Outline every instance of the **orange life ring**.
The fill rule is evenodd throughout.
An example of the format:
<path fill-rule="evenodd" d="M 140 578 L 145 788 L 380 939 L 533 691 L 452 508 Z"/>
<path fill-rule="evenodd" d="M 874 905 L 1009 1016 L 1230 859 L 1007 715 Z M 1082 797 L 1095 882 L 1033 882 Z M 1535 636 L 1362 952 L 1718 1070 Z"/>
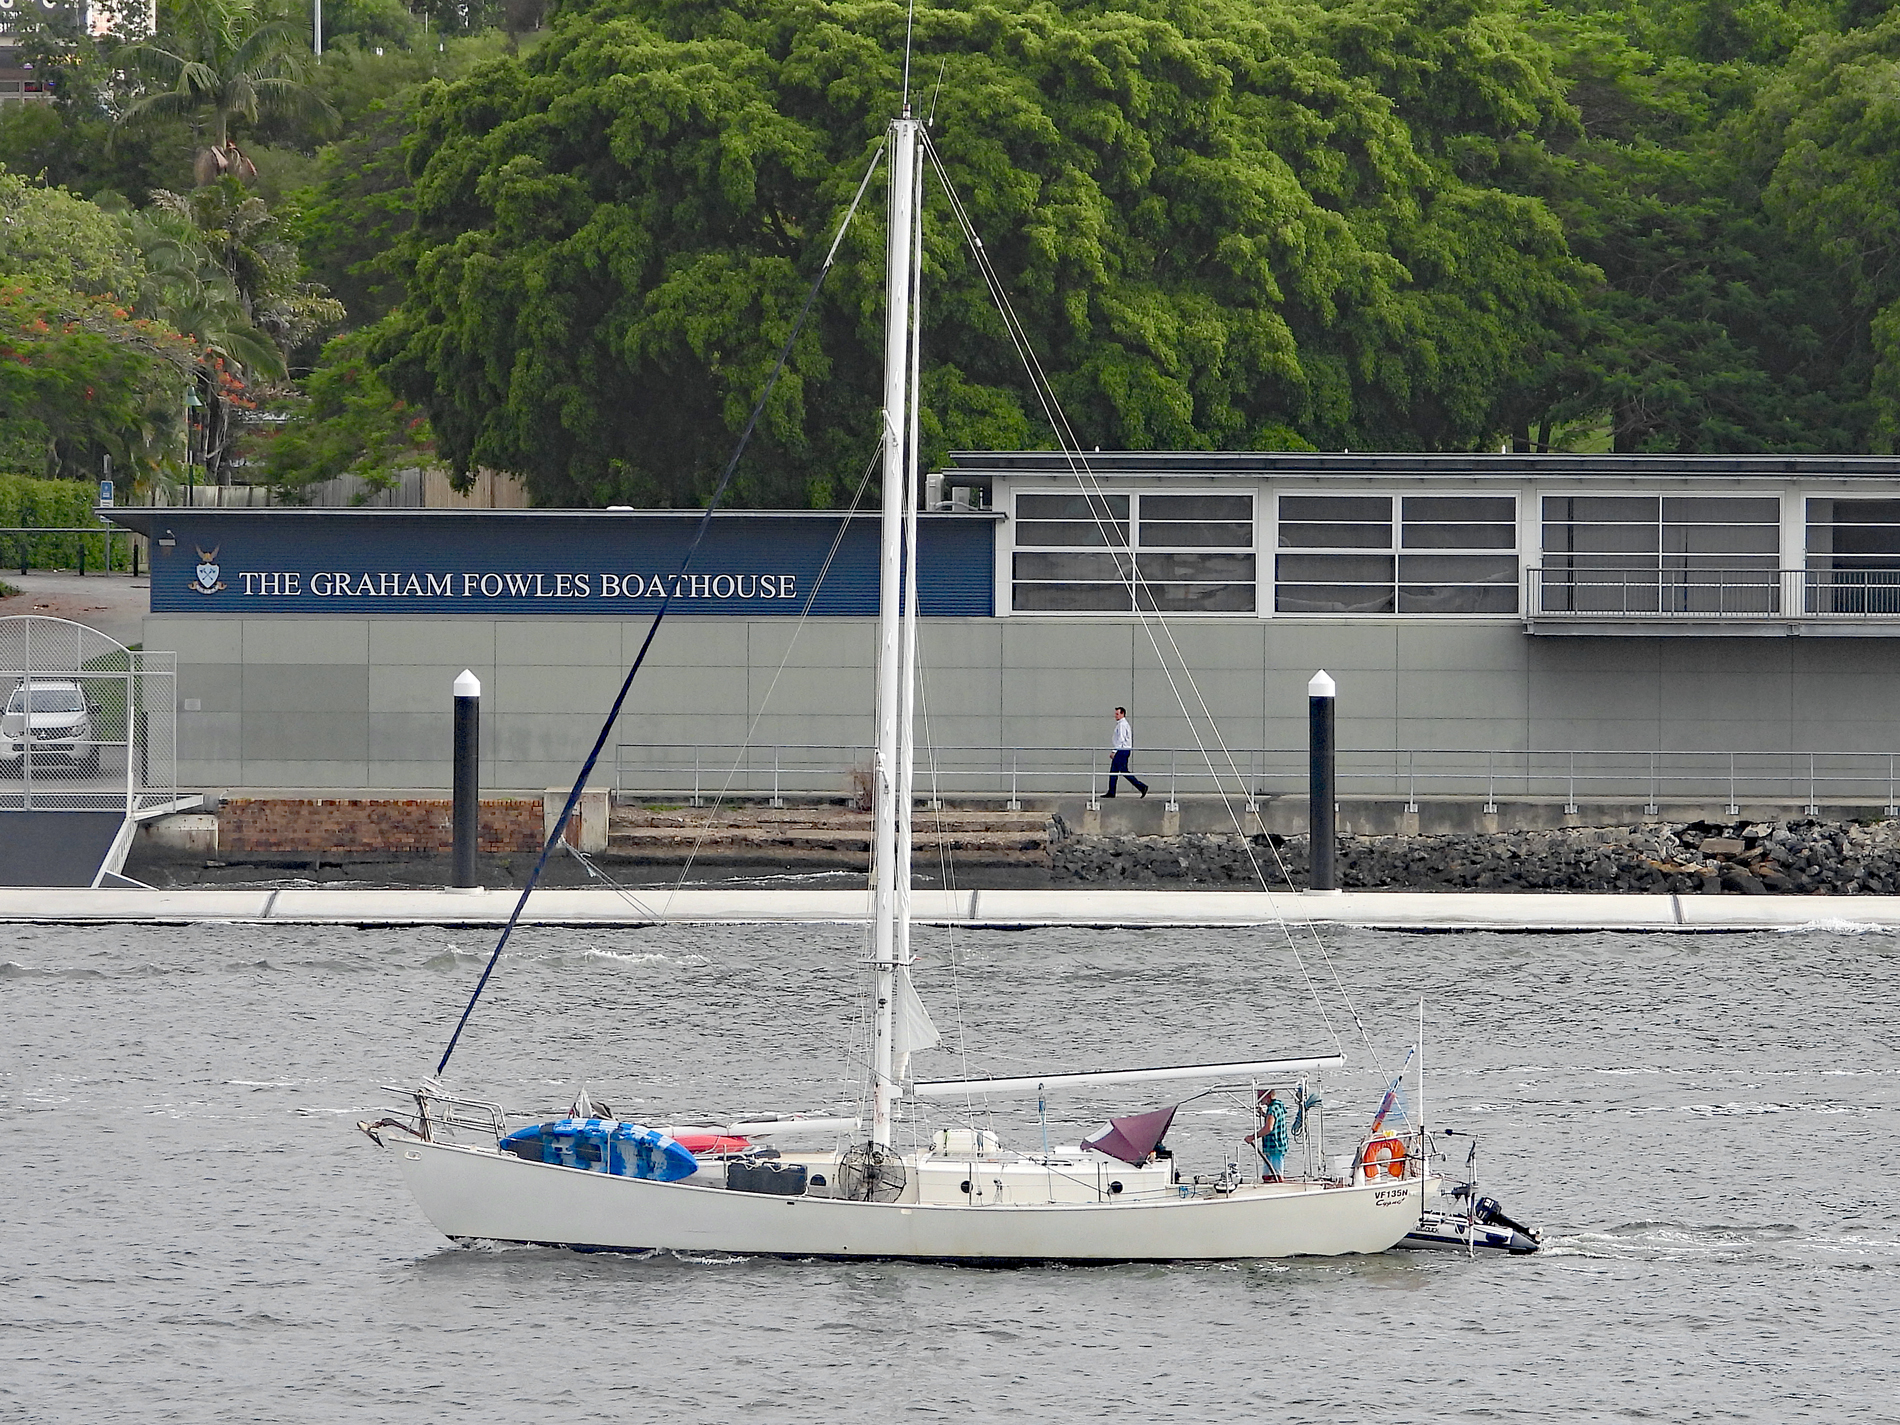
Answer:
<path fill-rule="evenodd" d="M 1397 1179 L 1407 1176 L 1408 1156 L 1403 1140 L 1397 1137 L 1383 1137 L 1372 1140 L 1367 1146 L 1362 1159 L 1362 1168 L 1368 1181 L 1376 1180 L 1382 1176 Z"/>

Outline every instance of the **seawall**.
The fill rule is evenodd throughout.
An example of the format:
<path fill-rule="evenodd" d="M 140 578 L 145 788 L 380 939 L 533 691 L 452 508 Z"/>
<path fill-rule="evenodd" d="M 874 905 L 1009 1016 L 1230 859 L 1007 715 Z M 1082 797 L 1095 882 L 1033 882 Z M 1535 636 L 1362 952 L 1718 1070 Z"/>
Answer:
<path fill-rule="evenodd" d="M 1855 895 L 1900 892 L 1900 822 L 1842 823 L 1795 819 L 1779 821 L 1648 823 L 1617 827 L 1429 835 L 1344 836 L 1339 839 L 1336 868 L 1341 889 L 1604 893 Z M 1311 849 L 1306 836 L 1188 834 L 1172 837 L 1064 835 L 1051 846 L 1052 877 L 1057 883 L 1245 886 L 1264 871 L 1268 884 L 1307 887 Z"/>

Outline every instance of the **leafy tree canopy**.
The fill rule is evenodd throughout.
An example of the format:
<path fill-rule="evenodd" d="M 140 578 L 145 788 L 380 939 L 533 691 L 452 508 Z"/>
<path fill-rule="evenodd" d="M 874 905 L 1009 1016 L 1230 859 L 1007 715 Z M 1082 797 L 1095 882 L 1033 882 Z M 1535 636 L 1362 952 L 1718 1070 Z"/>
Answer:
<path fill-rule="evenodd" d="M 0 168 L 0 272 L 20 281 L 65 287 L 94 296 L 115 295 L 129 305 L 139 296 L 143 282 L 141 255 L 122 224 L 98 206 L 64 190 L 30 183 L 18 175 Z"/>
<path fill-rule="evenodd" d="M 1879 448 L 1879 392 L 1873 389 L 1873 308 L 1843 270 L 1844 249 L 1830 255 L 1819 248 L 1857 206 L 1838 186 L 1816 210 L 1803 210 L 1801 175 L 1852 165 L 1853 137 L 1838 122 L 1855 87 L 1871 97 L 1866 63 L 1881 43 L 1851 28 L 1868 20 L 1852 5 L 1739 3 L 1735 0 L 1624 0 L 1552 0 L 1535 21 L 1580 118 L 1577 132 L 1555 144 L 1564 161 L 1546 192 L 1576 251 L 1605 275 L 1588 299 L 1585 339 L 1560 361 L 1565 381 L 1543 413 L 1537 438 L 1548 441 L 1567 421 L 1600 428 L 1608 446 L 1619 451 L 1852 452 Z M 1859 208 L 1864 213 L 1881 202 L 1869 187 Z M 1893 181 L 1865 168 L 1860 181 Z"/>
<path fill-rule="evenodd" d="M 306 36 L 297 25 L 273 17 L 250 0 L 165 0 L 161 32 L 125 45 L 118 58 L 148 78 L 147 88 L 120 114 L 121 125 L 135 127 L 152 120 L 183 119 L 195 124 L 213 151 L 223 149 L 239 121 L 255 126 L 263 113 L 296 113 L 318 120 L 328 116 L 328 107 L 302 79 L 311 62 Z"/>
<path fill-rule="evenodd" d="M 928 3 L 917 10 L 913 96 L 1082 438 L 1105 446 L 1461 448 L 1488 438 L 1536 401 L 1590 279 L 1543 200 L 1522 191 L 1552 162 L 1546 144 L 1572 122 L 1548 54 L 1513 11 L 1403 0 L 1177 0 L 1114 10 L 1040 0 L 1022 6 Z M 690 504 L 703 499 L 899 98 L 905 10 L 882 0 L 751 0 L 740 5 L 601 0 L 557 12 L 540 48 L 422 92 L 411 142 L 415 224 L 401 251 L 408 298 L 378 329 L 376 348 L 392 388 L 427 407 L 443 450 L 461 472 L 483 463 L 525 473 L 541 502 Z M 828 505 L 876 440 L 883 255 L 880 201 L 857 222 L 748 458 L 743 501 Z M 934 180 L 928 185 L 924 384 L 932 449 L 1049 441 L 1014 354 Z"/>
<path fill-rule="evenodd" d="M 133 309 L 153 288 L 136 244 L 116 217 L 63 190 L 34 185 L 0 167 L 0 451 L 8 464 L 35 475 L 98 474 L 101 455 L 112 454 L 130 477 L 154 465 L 164 432 L 169 393 L 179 392 L 190 357 L 187 345 L 172 328 Z"/>
<path fill-rule="evenodd" d="M 364 354 L 366 334 L 358 333 L 332 340 L 290 412 L 294 419 L 264 445 L 264 466 L 272 484 L 293 494 L 302 486 L 354 472 L 374 486 L 391 484 L 402 470 L 433 462 L 433 437 L 423 413 L 390 392 Z"/>

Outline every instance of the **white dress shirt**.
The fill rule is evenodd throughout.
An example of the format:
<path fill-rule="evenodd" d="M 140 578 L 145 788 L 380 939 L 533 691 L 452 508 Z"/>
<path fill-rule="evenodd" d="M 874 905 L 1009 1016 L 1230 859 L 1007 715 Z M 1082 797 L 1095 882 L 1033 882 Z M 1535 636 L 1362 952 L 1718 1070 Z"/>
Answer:
<path fill-rule="evenodd" d="M 1124 717 L 1115 721 L 1113 730 L 1112 751 L 1132 751 L 1133 746 L 1132 733 L 1132 723 Z"/>

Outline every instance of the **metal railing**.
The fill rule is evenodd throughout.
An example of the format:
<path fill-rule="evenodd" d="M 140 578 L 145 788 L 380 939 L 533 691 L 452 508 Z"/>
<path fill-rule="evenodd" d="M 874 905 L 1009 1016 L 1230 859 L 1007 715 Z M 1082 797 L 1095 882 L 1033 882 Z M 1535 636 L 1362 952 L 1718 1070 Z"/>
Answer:
<path fill-rule="evenodd" d="M 1584 802 L 1629 802 L 1654 815 L 1663 803 L 1713 805 L 1737 816 L 1743 802 L 1775 802 L 1815 812 L 1823 805 L 1871 806 L 1900 817 L 1900 748 L 1893 752 L 1677 750 L 1570 750 L 1433 749 L 1338 753 L 1337 784 L 1342 797 L 1400 800 L 1411 811 L 1424 799 L 1478 800 L 1490 812 L 1504 799 L 1556 803 L 1573 812 Z M 870 746 L 818 745 L 648 744 L 616 747 L 613 790 L 633 796 L 704 806 L 721 795 L 783 806 L 788 797 L 862 800 L 870 786 Z M 1108 749 L 1070 746 L 956 747 L 920 748 L 914 786 L 920 801 L 946 797 L 997 801 L 1019 810 L 1026 798 L 1099 797 L 1105 789 L 1111 757 Z M 1234 770 L 1211 771 L 1200 748 L 1159 747 L 1136 751 L 1133 770 L 1165 805 L 1177 806 L 1181 797 L 1227 794 L 1255 810 L 1259 801 L 1307 794 L 1308 756 L 1305 748 L 1233 749 Z"/>
<path fill-rule="evenodd" d="M 88 572 L 89 555 L 96 549 L 100 557 L 93 567 L 105 573 L 113 573 L 115 541 L 125 550 L 118 567 L 136 572 L 137 537 L 132 530 L 106 526 L 0 528 L 0 567 L 16 568 L 24 575 L 35 562 L 43 568 L 53 563 L 74 565 L 81 576 Z M 48 555 L 49 544 L 57 553 Z"/>
<path fill-rule="evenodd" d="M 1715 620 L 1719 621 L 1900 620 L 1900 567 L 1777 569 L 1754 566 L 1641 569 L 1582 566 L 1556 569 L 1528 565 L 1525 574 L 1525 617 L 1530 620 L 1581 621 Z"/>

